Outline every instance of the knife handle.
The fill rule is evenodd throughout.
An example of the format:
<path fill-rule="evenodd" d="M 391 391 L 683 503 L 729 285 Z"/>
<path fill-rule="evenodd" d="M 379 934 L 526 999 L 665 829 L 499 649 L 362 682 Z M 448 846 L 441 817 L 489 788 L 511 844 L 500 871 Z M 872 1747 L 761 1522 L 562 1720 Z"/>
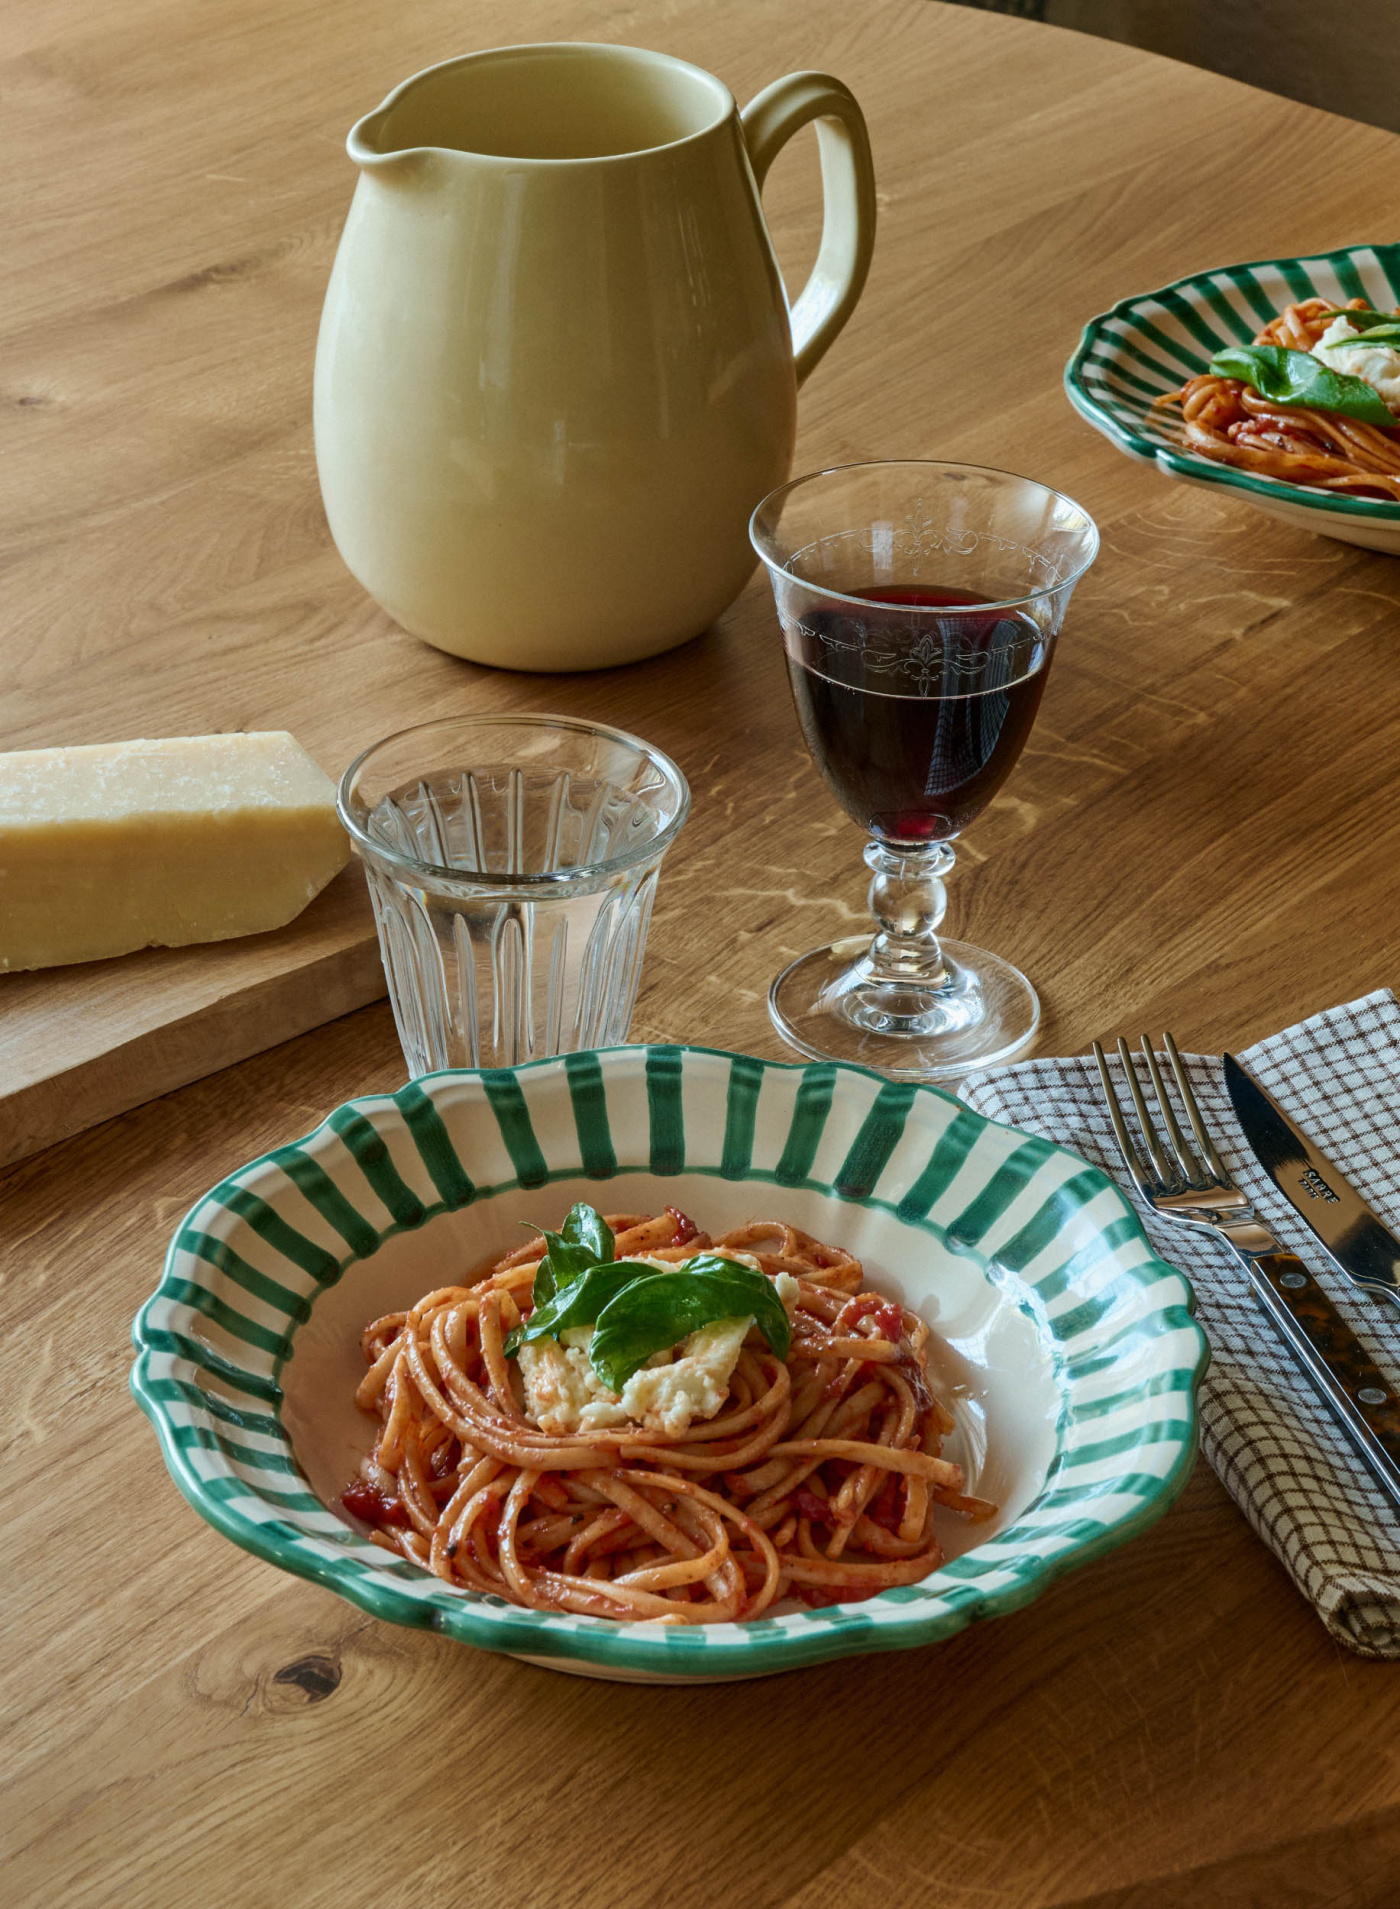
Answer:
<path fill-rule="evenodd" d="M 1350 1435 L 1358 1451 L 1390 1497 L 1400 1506 L 1400 1396 L 1302 1262 L 1290 1252 L 1245 1255 L 1252 1286 L 1278 1331 Z"/>

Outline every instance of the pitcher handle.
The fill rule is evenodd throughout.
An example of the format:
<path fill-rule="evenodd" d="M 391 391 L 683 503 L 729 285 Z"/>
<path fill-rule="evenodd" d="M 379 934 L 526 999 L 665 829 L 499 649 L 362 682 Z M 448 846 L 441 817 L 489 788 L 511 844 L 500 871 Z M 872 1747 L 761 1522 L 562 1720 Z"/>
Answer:
<path fill-rule="evenodd" d="M 807 70 L 783 77 L 762 90 L 743 110 L 740 120 L 759 191 L 779 150 L 801 127 L 816 121 L 823 186 L 824 218 L 819 254 L 806 284 L 790 312 L 797 383 L 801 384 L 820 360 L 854 310 L 866 280 L 873 251 L 876 217 L 874 172 L 867 129 L 861 109 L 849 89 L 833 76 Z"/>

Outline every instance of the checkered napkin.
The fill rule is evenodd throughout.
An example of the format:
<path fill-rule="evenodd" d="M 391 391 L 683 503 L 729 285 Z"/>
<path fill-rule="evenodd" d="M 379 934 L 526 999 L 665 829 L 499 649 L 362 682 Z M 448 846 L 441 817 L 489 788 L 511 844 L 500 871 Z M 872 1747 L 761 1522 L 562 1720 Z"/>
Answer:
<path fill-rule="evenodd" d="M 1366 1657 L 1400 1658 L 1400 1519 L 1251 1296 L 1245 1273 L 1224 1244 L 1160 1219 L 1136 1202 L 1157 1253 L 1187 1274 L 1194 1286 L 1214 1359 L 1201 1393 L 1202 1452 L 1255 1530 L 1273 1550 L 1336 1640 Z M 1239 1056 L 1248 1069 L 1393 1229 L 1400 1233 L 1400 1000 L 1381 990 L 1271 1036 Z M 1189 1075 L 1220 1156 L 1280 1242 L 1304 1261 L 1388 1376 L 1400 1381 L 1400 1309 L 1363 1293 L 1330 1267 L 1314 1238 L 1255 1161 L 1235 1122 L 1217 1057 L 1189 1056 Z M 1128 1191 L 1091 1056 L 1031 1061 L 965 1082 L 961 1097 L 978 1112 L 1050 1138 L 1101 1167 Z"/>

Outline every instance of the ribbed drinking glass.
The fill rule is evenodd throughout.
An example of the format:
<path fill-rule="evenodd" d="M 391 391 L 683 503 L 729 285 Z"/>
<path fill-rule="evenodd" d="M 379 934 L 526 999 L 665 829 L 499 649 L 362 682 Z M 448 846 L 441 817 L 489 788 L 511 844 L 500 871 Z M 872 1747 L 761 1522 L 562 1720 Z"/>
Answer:
<path fill-rule="evenodd" d="M 683 774 L 665 754 L 626 732 L 560 715 L 481 715 L 442 720 L 399 732 L 366 751 L 348 768 L 339 789 L 339 811 L 365 868 L 397 1027 L 412 1078 L 442 1068 L 507 1065 L 625 1040 L 634 1005 L 660 863 L 689 813 L 689 790 Z"/>

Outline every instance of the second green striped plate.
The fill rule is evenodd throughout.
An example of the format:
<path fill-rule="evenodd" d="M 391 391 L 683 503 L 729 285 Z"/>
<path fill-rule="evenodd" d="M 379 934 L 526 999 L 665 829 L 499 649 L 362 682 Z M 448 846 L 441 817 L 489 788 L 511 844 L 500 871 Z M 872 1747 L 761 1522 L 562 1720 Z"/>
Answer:
<path fill-rule="evenodd" d="M 1246 343 L 1287 304 L 1317 296 L 1339 305 L 1360 296 L 1380 310 L 1400 307 L 1400 244 L 1357 245 L 1307 257 L 1275 259 L 1221 267 L 1183 277 L 1158 290 L 1128 298 L 1089 321 L 1065 372 L 1066 391 L 1075 408 L 1125 454 L 1151 462 L 1170 477 L 1231 492 L 1256 508 L 1311 531 L 1392 554 L 1400 554 L 1400 503 L 1347 496 L 1240 471 L 1182 448 L 1171 440 L 1168 417 L 1151 409 L 1153 400 L 1207 369 L 1213 354 L 1228 345 Z"/>

